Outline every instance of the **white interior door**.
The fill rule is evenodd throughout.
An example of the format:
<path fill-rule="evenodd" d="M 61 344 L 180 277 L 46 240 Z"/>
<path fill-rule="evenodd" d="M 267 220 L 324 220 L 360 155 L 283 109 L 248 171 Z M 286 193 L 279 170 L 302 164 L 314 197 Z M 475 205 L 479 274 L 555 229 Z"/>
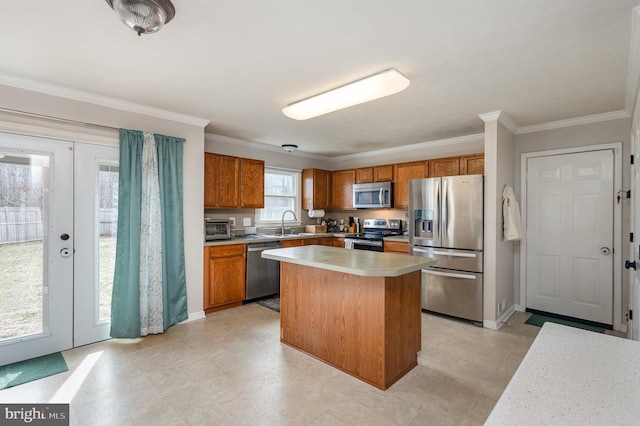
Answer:
<path fill-rule="evenodd" d="M 595 151 L 529 158 L 527 164 L 526 282 L 527 290 L 526 307 L 547 312 L 608 324 L 613 324 L 613 264 L 614 158 L 613 149 Z"/>
<path fill-rule="evenodd" d="M 75 241 L 74 294 L 74 347 L 108 339 L 110 330 L 111 297 L 115 260 L 118 188 L 118 147 L 75 143 Z"/>
<path fill-rule="evenodd" d="M 631 168 L 632 179 L 631 186 L 631 229 L 634 234 L 634 243 L 632 243 L 631 255 L 629 260 L 636 263 L 636 269 L 629 268 L 630 275 L 629 307 L 631 314 L 628 323 L 628 336 L 632 339 L 638 341 L 640 337 L 639 317 L 640 313 L 640 210 L 640 168 L 635 160 Z M 636 111 L 636 116 L 634 120 L 634 131 L 632 135 L 632 151 L 636 160 L 640 158 L 640 127 Z"/>
<path fill-rule="evenodd" d="M 0 365 L 72 348 L 73 307 L 73 143 L 4 133 L 0 133 Z"/>

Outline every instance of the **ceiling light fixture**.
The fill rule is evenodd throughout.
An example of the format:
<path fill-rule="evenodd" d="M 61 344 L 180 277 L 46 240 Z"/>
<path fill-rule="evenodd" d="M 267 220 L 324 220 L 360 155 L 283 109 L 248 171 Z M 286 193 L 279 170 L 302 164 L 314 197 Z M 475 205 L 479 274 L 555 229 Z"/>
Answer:
<path fill-rule="evenodd" d="M 397 70 L 391 68 L 381 72 L 314 96 L 294 103 L 286 107 L 282 111 L 286 116 L 298 120 L 304 120 L 370 101 L 397 93 L 409 86 L 410 81 Z"/>
<path fill-rule="evenodd" d="M 297 145 L 293 144 L 284 144 L 280 147 L 282 147 L 282 149 L 288 152 L 292 152 L 296 150 L 298 147 Z"/>
<path fill-rule="evenodd" d="M 175 15 L 175 9 L 170 0 L 105 0 L 116 13 L 122 22 L 130 28 L 138 33 L 138 35 L 156 32 L 173 19 Z"/>

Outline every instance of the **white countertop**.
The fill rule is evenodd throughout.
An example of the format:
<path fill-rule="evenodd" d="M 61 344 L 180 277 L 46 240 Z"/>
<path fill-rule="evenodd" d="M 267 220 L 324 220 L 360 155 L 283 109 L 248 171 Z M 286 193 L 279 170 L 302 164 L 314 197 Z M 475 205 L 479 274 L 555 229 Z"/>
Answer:
<path fill-rule="evenodd" d="M 335 247 L 312 245 L 307 246 L 265 250 L 261 253 L 264 258 L 330 270 L 363 276 L 380 276 L 397 277 L 426 267 L 437 263 L 435 259 L 423 257 L 407 256 L 403 254 L 386 253 L 362 250 L 351 250 Z"/>
<path fill-rule="evenodd" d="M 546 322 L 484 425 L 615 425 L 640 424 L 640 342 Z"/>

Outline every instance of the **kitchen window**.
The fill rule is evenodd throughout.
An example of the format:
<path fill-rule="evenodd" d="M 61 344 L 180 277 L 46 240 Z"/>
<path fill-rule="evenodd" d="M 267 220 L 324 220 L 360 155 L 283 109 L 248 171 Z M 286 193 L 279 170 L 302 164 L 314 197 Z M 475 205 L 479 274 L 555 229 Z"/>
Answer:
<path fill-rule="evenodd" d="M 281 222 L 283 213 L 288 210 L 294 211 L 297 219 L 295 221 L 291 213 L 287 213 L 285 217 L 285 224 L 293 225 L 300 223 L 301 213 L 301 171 L 266 167 L 265 170 L 265 186 L 264 195 L 265 207 L 261 209 L 256 209 L 256 225 L 263 225 L 280 224 Z"/>

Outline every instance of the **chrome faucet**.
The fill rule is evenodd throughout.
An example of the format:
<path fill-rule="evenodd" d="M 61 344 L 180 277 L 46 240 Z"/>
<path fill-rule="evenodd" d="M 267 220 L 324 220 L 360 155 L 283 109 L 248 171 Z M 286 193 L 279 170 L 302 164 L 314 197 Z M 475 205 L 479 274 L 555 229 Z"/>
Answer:
<path fill-rule="evenodd" d="M 294 211 L 290 210 L 285 210 L 282 215 L 281 234 L 282 235 L 284 235 L 285 234 L 284 219 L 287 212 L 290 212 L 293 216 L 294 221 L 297 221 L 297 218 Z"/>

